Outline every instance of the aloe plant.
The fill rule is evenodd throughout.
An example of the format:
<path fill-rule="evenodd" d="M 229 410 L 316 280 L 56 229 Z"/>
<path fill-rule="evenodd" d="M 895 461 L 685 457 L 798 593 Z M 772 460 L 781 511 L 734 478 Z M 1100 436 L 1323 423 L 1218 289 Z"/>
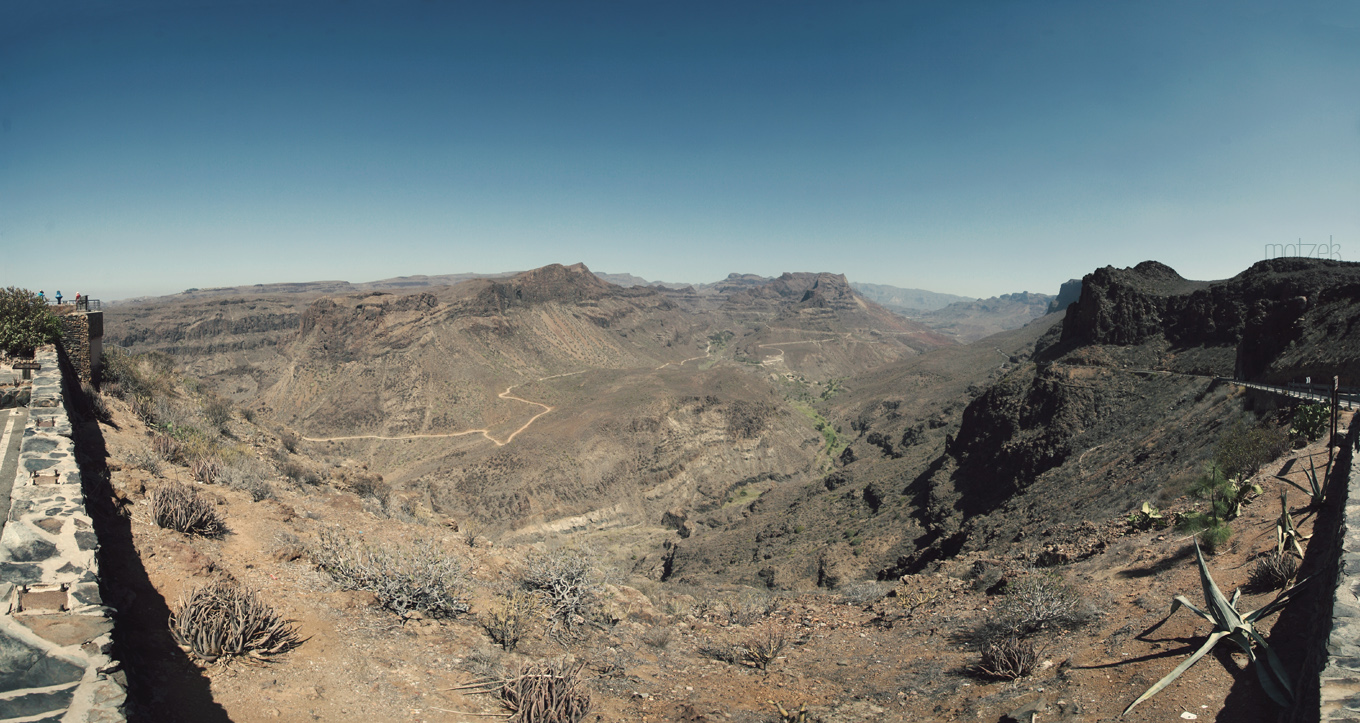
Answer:
<path fill-rule="evenodd" d="M 1301 560 L 1305 556 L 1300 542 L 1311 538 L 1311 535 L 1305 536 L 1301 534 L 1295 526 L 1287 507 L 1287 495 L 1285 490 L 1281 489 L 1280 494 L 1281 514 L 1276 523 L 1277 541 L 1277 555 L 1283 555 L 1287 544 L 1292 545 L 1293 550 Z"/>
<path fill-rule="evenodd" d="M 1272 601 L 1258 610 L 1244 614 L 1240 613 L 1236 607 L 1241 591 L 1239 587 L 1230 600 L 1225 597 L 1211 577 L 1207 564 L 1196 541 L 1195 547 L 1207 611 L 1196 606 L 1182 595 L 1176 595 L 1168 616 L 1184 606 L 1214 625 L 1214 629 L 1199 649 L 1130 704 L 1121 715 L 1126 715 L 1137 705 L 1166 687 L 1212 649 L 1220 640 L 1227 638 L 1243 650 L 1254 665 L 1263 688 L 1272 700 L 1283 706 L 1291 705 L 1293 696 L 1287 673 L 1276 655 L 1255 627 L 1256 622 L 1282 609 L 1307 579 L 1300 581 L 1280 594 Z M 1264 665 L 1258 659 L 1259 655 L 1264 657 Z"/>
<path fill-rule="evenodd" d="M 1304 471 L 1309 483 L 1308 489 L 1282 475 L 1274 475 L 1279 479 L 1310 495 L 1310 507 L 1319 507 L 1324 500 L 1325 486 L 1327 479 L 1330 474 L 1330 461 L 1324 471 L 1323 477 L 1319 478 L 1311 455 L 1309 461 L 1309 469 Z"/>

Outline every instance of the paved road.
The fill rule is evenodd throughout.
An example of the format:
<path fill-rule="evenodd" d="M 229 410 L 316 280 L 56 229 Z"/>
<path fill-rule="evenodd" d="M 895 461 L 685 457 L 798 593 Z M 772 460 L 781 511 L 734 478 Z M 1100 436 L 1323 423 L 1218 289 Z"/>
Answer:
<path fill-rule="evenodd" d="M 0 532 L 2 532 L 10 505 L 11 490 L 15 479 L 19 454 L 19 449 L 28 415 L 27 408 L 0 410 L 0 510 L 5 511 L 0 516 Z"/>
<path fill-rule="evenodd" d="M 1292 397 L 1326 404 L 1330 404 L 1330 395 L 1295 389 L 1262 384 L 1236 381 L 1224 379 L 1224 381 L 1241 386 L 1264 391 L 1276 393 Z M 1357 408 L 1357 402 L 1348 395 L 1342 394 L 1338 401 L 1338 407 L 1350 410 Z"/>

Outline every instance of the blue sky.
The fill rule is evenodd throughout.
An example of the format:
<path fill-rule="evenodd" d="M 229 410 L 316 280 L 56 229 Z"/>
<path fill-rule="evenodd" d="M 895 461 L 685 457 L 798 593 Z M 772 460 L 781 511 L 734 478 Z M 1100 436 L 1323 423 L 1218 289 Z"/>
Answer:
<path fill-rule="evenodd" d="M 110 299 L 224 285 L 527 269 L 558 261 L 670 281 L 713 281 L 731 272 L 835 271 L 857 280 L 980 297 L 1023 290 L 1055 293 L 1063 279 L 1156 258 L 1192 278 L 1224 278 L 1260 259 L 1266 243 L 1335 241 L 1346 260 L 1360 259 L 1360 4 L 1217 2 L 448 2 L 4 1 L 0 15 L 0 283 Z"/>

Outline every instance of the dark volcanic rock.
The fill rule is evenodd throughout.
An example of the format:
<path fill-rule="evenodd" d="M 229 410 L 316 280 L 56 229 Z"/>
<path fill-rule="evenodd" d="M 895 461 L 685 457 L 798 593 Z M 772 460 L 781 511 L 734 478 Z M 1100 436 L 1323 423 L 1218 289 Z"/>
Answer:
<path fill-rule="evenodd" d="M 1064 353 L 1078 345 L 1101 344 L 1131 346 L 1162 338 L 1174 348 L 1219 346 L 1235 348 L 1235 368 L 1217 370 L 1223 374 L 1233 373 L 1244 379 L 1287 379 L 1296 372 L 1275 363 L 1320 320 L 1319 303 L 1360 297 L 1360 264 L 1327 260 L 1290 258 L 1259 262 L 1232 279 L 1215 282 L 1190 282 L 1165 265 L 1150 260 L 1130 269 L 1102 268 L 1083 278 L 1080 299 L 1068 311 L 1062 327 L 1061 344 L 1053 347 L 1054 353 Z M 1333 367 L 1320 369 L 1321 375 L 1354 373 L 1353 359 L 1345 359 Z M 1340 335 L 1350 334 L 1350 325 L 1334 330 Z"/>

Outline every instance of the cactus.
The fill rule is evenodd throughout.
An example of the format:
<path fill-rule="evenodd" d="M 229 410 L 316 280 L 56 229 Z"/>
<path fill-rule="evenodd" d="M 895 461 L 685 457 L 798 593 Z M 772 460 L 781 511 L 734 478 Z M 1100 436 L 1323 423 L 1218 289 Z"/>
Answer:
<path fill-rule="evenodd" d="M 1282 609 L 1307 580 L 1302 580 L 1281 593 L 1271 602 L 1258 610 L 1243 614 L 1236 609 L 1241 590 L 1236 590 L 1230 600 L 1224 596 L 1212 578 L 1203 555 L 1196 541 L 1195 548 L 1207 610 L 1197 607 L 1182 595 L 1176 595 L 1168 616 L 1183 606 L 1215 625 L 1206 642 L 1198 650 L 1131 703 L 1120 715 L 1126 715 L 1137 705 L 1166 687 L 1212 649 L 1220 640 L 1227 638 L 1243 650 L 1254 665 L 1263 688 L 1273 701 L 1283 706 L 1291 705 L 1293 696 L 1287 673 L 1278 658 L 1255 627 L 1257 621 Z"/>

